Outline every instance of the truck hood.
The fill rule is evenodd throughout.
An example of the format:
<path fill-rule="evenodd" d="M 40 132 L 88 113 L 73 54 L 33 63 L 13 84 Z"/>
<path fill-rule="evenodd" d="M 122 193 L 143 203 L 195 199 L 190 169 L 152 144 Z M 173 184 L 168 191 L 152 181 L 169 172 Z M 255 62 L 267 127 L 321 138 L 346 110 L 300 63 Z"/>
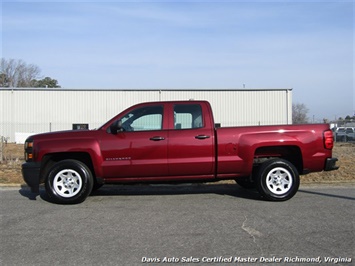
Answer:
<path fill-rule="evenodd" d="M 27 140 L 32 140 L 36 141 L 41 140 L 59 140 L 72 139 L 70 140 L 77 139 L 90 138 L 96 135 L 97 131 L 98 130 L 70 130 L 66 131 L 60 131 L 44 133 L 29 136 Z"/>

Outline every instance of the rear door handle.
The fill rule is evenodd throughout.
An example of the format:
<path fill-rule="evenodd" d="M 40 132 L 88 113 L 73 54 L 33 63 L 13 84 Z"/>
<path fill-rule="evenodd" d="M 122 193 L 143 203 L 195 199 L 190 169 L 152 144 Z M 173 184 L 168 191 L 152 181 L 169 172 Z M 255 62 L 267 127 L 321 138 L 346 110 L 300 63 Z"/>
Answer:
<path fill-rule="evenodd" d="M 151 137 L 150 140 L 153 141 L 158 141 L 165 140 L 165 138 L 160 136 L 153 136 L 155 137 Z"/>
<path fill-rule="evenodd" d="M 204 135 L 199 135 L 195 136 L 196 139 L 200 139 L 201 140 L 205 139 L 210 138 L 210 136 Z"/>

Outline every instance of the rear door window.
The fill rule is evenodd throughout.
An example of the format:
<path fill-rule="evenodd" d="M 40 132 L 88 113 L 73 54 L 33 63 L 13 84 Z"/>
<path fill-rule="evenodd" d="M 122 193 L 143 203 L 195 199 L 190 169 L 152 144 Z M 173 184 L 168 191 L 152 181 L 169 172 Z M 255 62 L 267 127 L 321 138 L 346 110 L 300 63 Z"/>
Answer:
<path fill-rule="evenodd" d="M 180 104 L 174 106 L 174 129 L 190 129 L 203 128 L 204 126 L 201 106 L 198 104 Z"/>

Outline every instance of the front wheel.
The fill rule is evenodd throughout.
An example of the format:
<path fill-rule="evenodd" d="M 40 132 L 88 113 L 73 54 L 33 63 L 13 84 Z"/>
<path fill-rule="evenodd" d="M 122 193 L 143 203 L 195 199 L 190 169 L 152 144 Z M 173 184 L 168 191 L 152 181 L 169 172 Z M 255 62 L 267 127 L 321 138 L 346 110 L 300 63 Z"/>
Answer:
<path fill-rule="evenodd" d="M 283 201 L 287 200 L 291 198 L 295 195 L 298 190 L 300 181 L 298 172 L 294 165 L 286 160 L 280 159 L 272 159 L 263 163 L 260 168 L 257 177 L 257 188 L 260 194 L 264 197 L 269 200 L 278 201 Z"/>
<path fill-rule="evenodd" d="M 93 187 L 93 179 L 92 174 L 89 168 L 83 163 L 79 161 L 75 160 L 64 160 L 55 164 L 49 171 L 46 180 L 45 184 L 46 192 L 51 199 L 56 202 L 62 204 L 73 204 L 83 202 L 90 193 Z"/>

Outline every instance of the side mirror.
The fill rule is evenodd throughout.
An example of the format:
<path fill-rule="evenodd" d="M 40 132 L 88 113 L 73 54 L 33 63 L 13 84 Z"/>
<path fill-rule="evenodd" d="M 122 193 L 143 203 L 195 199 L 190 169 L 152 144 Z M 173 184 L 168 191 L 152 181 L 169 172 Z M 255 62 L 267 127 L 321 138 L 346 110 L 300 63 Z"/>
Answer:
<path fill-rule="evenodd" d="M 110 132 L 113 134 L 117 134 L 118 131 L 121 131 L 122 127 L 122 121 L 120 120 L 116 120 L 110 127 Z"/>

